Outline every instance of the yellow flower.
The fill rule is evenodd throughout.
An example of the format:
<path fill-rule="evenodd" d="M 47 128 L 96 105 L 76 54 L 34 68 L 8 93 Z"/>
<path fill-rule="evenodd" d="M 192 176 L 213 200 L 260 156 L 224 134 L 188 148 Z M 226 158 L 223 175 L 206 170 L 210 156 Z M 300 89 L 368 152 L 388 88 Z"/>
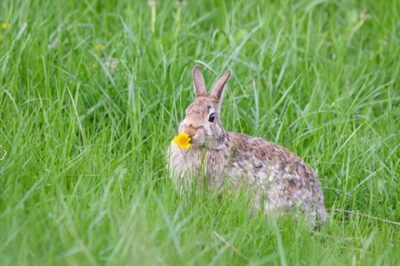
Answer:
<path fill-rule="evenodd" d="M 190 148 L 191 146 L 190 142 L 191 140 L 191 139 L 188 134 L 184 133 L 185 132 L 181 132 L 176 136 L 174 137 L 173 142 L 177 144 L 181 149 L 185 149 L 185 150 Z"/>
<path fill-rule="evenodd" d="M 98 44 L 93 47 L 94 51 L 98 53 L 99 52 L 100 52 L 106 48 L 105 45 L 101 44 Z"/>
<path fill-rule="evenodd" d="M 4 22 L 0 24 L 0 28 L 3 30 L 5 30 L 9 28 L 9 23 L 5 22 Z"/>

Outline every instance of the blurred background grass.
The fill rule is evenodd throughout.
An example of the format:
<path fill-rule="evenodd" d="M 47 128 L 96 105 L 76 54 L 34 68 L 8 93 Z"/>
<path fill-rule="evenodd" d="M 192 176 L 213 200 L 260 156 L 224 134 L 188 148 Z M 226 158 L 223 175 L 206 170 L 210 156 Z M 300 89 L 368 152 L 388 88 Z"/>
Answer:
<path fill-rule="evenodd" d="M 400 36 L 400 1 L 313 1 L 309 0 L 291 1 L 127 1 L 24 1 L 2 0 L 0 4 L 0 173 L 0 264 L 5 265 L 106 264 L 176 265 L 267 264 L 345 265 L 397 264 L 400 258 L 400 225 L 389 221 L 400 221 L 399 187 L 400 103 Z M 249 217 L 246 202 L 240 195 L 227 196 L 221 204 L 213 194 L 195 195 L 182 199 L 176 194 L 166 172 L 164 152 L 186 107 L 193 99 L 191 70 L 195 64 L 201 64 L 208 86 L 229 67 L 234 71 L 229 83 L 222 112 L 225 129 L 261 136 L 288 148 L 303 158 L 319 175 L 330 215 L 326 226 L 314 234 L 295 221 L 277 221 L 261 216 Z"/>

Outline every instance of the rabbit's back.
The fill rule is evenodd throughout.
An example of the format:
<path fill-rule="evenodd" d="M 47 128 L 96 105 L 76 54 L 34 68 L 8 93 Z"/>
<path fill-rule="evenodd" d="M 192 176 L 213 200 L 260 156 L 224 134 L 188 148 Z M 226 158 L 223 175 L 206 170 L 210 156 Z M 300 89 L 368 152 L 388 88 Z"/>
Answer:
<path fill-rule="evenodd" d="M 232 147 L 231 152 L 232 156 L 229 165 L 229 175 L 234 183 L 239 184 L 249 184 L 254 193 L 254 206 L 258 209 L 262 209 L 267 212 L 271 211 L 276 212 L 287 212 L 294 208 L 297 208 L 305 212 L 310 217 L 314 224 L 316 220 L 324 222 L 326 218 L 326 213 L 324 205 L 324 200 L 319 181 L 315 174 L 299 157 L 282 147 L 258 137 L 251 137 L 237 133 L 229 133 L 228 137 L 228 141 Z"/>

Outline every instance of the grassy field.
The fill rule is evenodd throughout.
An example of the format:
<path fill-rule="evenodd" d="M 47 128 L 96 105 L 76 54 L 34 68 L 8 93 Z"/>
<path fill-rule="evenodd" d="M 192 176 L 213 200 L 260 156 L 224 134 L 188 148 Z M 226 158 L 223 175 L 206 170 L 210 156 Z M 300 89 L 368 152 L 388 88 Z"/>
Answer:
<path fill-rule="evenodd" d="M 7 265 L 303 265 L 399 265 L 400 254 L 400 2 L 395 0 L 287 1 L 206 0 L 202 1 L 160 1 L 153 11 L 147 1 L 132 0 L 110 1 L 29 1 L 1 0 L 0 5 L 0 197 L 0 265 Z M 191 71 L 195 64 L 201 65 L 209 87 L 227 68 L 232 68 L 233 76 L 229 83 L 222 112 L 225 129 L 263 137 L 288 148 L 303 158 L 318 173 L 325 195 L 329 217 L 326 225 L 314 234 L 300 222 L 258 215 L 249 217 L 245 196 L 233 193 L 218 201 L 218 195 L 207 191 L 183 198 L 176 193 L 166 170 L 164 153 L 187 106 L 193 99 Z"/>

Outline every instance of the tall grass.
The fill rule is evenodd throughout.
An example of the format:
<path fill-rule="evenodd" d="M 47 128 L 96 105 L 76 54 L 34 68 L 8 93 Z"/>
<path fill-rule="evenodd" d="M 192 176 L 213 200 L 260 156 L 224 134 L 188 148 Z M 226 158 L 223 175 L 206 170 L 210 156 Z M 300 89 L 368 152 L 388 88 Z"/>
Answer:
<path fill-rule="evenodd" d="M 0 265 L 112 264 L 117 265 L 234 265 L 250 264 L 313 265 L 396 265 L 400 259 L 400 214 L 400 61 L 400 1 L 243 1 L 158 1 L 153 13 L 147 1 L 24 1 L 2 0 L 0 4 L 0 20 L 8 22 L 10 26 L 0 32 Z M 193 99 L 191 69 L 196 64 L 202 65 L 208 86 L 229 67 L 233 70 L 222 109 L 225 129 L 261 136 L 288 148 L 303 158 L 318 173 L 325 195 L 329 218 L 325 227 L 314 233 L 296 221 L 266 217 L 261 214 L 250 217 L 243 196 L 231 194 L 218 201 L 218 195 L 207 193 L 182 198 L 177 195 L 166 172 L 164 152 L 186 107 Z"/>

